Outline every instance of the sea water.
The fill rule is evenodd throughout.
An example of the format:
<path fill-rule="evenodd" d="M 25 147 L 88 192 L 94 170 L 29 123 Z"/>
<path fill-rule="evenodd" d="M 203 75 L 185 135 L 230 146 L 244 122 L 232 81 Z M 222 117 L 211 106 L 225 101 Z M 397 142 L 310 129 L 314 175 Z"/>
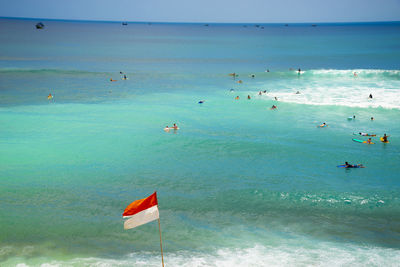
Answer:
<path fill-rule="evenodd" d="M 129 203 L 158 191 L 165 266 L 398 266 L 400 257 L 400 24 L 325 24 L 314 27 L 307 24 L 280 25 L 198 24 L 107 23 L 99 22 L 43 21 L 45 28 L 37 31 L 33 20 L 0 19 L 0 266 L 161 266 L 158 225 L 154 222 L 129 230 L 123 230 L 122 212 Z M 372 145 L 353 142 L 353 138 L 365 140 L 358 132 L 377 134 Z M 367 166 L 362 169 L 336 168 L 346 161 Z M 378 141 L 384 133 L 390 135 L 388 145 Z M 179 125 L 179 130 L 163 131 L 164 126 Z M 329 126 L 324 128 L 316 127 L 324 122 Z"/>

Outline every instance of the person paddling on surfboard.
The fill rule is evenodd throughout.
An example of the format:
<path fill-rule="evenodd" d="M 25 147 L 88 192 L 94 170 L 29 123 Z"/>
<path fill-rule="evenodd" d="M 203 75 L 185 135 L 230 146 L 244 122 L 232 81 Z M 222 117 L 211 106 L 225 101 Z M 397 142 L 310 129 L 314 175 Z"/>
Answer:
<path fill-rule="evenodd" d="M 387 138 L 388 136 L 386 134 L 386 132 L 382 138 L 383 142 L 388 142 Z"/>
<path fill-rule="evenodd" d="M 369 139 L 365 142 L 368 144 L 372 144 L 372 142 L 371 138 L 367 138 Z"/>
<path fill-rule="evenodd" d="M 366 168 L 361 164 L 354 165 L 347 163 L 349 162 L 345 162 L 345 164 L 344 168 Z"/>

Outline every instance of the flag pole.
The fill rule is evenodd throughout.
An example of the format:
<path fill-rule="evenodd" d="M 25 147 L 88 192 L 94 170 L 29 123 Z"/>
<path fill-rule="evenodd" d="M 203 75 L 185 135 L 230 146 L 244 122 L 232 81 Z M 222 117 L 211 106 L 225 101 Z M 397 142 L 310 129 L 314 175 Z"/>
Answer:
<path fill-rule="evenodd" d="M 158 218 L 159 231 L 160 239 L 161 256 L 162 258 L 162 267 L 164 267 L 163 252 L 162 243 L 161 232 L 160 219 Z"/>

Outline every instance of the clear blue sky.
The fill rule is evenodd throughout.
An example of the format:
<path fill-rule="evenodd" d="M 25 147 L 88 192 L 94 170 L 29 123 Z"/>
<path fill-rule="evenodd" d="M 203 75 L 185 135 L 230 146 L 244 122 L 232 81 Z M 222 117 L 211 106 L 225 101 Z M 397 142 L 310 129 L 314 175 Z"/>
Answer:
<path fill-rule="evenodd" d="M 0 17 L 17 17 L 63 19 L 84 20 L 144 21 L 163 22 L 257 22 L 261 23 L 288 22 L 335 22 L 400 21 L 400 0 L 305 0 L 299 1 L 289 0 L 171 0 L 0 0 Z"/>

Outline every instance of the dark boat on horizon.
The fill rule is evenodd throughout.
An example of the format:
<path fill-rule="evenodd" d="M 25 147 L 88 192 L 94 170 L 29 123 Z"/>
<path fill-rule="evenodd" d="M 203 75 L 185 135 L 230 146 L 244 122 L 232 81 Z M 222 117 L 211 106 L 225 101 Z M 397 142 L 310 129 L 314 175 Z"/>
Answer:
<path fill-rule="evenodd" d="M 40 22 L 36 24 L 36 29 L 42 29 L 46 26 L 41 22 Z"/>

